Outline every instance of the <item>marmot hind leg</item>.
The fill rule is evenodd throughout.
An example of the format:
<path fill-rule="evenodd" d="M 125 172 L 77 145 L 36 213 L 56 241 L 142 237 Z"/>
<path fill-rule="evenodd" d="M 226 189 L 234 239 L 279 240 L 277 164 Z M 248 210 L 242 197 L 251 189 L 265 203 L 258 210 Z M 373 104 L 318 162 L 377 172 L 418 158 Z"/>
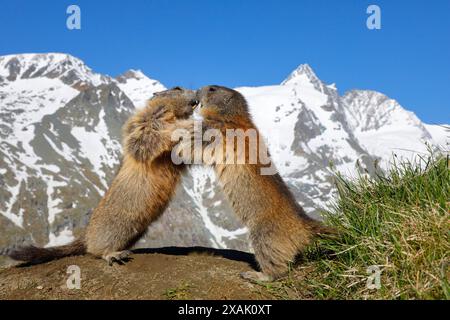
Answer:
<path fill-rule="evenodd" d="M 276 233 L 271 232 L 270 228 L 259 228 L 257 233 L 255 229 L 251 231 L 250 236 L 256 260 L 260 268 L 260 272 L 254 271 L 250 271 L 241 273 L 241 277 L 248 280 L 256 282 L 268 282 L 276 280 L 286 275 L 289 270 L 289 263 L 293 262 L 298 251 L 298 249 L 294 244 L 289 241 L 286 241 L 285 236 L 277 236 Z"/>
<path fill-rule="evenodd" d="M 253 282 L 270 282 L 274 280 L 276 280 L 275 279 L 268 275 L 262 272 L 254 271 L 245 271 L 247 272 L 242 272 L 240 275 L 242 278 Z"/>
<path fill-rule="evenodd" d="M 104 215 L 93 217 L 86 233 L 86 240 L 87 252 L 95 257 L 104 259 L 110 266 L 115 262 L 121 264 L 127 262 L 132 252 L 129 250 L 134 244 L 143 234 L 146 230 L 151 220 L 145 222 L 130 216 L 124 216 L 114 217 L 105 213 Z"/>
<path fill-rule="evenodd" d="M 124 250 L 122 251 L 118 251 L 105 254 L 101 257 L 106 261 L 107 261 L 108 265 L 112 266 L 114 262 L 119 263 L 117 264 L 122 264 L 127 261 L 130 260 L 130 256 L 132 253 L 132 251 L 128 250 Z"/>

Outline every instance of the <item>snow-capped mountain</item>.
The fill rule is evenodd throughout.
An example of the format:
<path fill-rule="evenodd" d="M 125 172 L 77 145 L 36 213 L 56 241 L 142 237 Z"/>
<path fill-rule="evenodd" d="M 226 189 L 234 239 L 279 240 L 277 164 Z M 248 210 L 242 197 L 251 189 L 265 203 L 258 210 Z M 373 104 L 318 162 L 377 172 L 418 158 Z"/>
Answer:
<path fill-rule="evenodd" d="M 80 88 L 91 85 L 97 86 L 112 81 L 109 77 L 95 73 L 80 60 L 68 54 L 23 54 L 19 55 L 9 55 L 0 57 L 0 76 L 5 81 L 14 81 L 18 79 L 34 79 L 39 78 L 58 79 L 65 84 L 74 87 Z"/>
<path fill-rule="evenodd" d="M 80 60 L 65 54 L 20 54 L 0 57 L 0 250 L 27 243 L 50 246 L 68 242 L 81 232 L 89 219 L 89 215 L 107 189 L 119 166 L 121 155 L 121 126 L 135 109 L 143 106 L 152 93 L 166 89 L 161 83 L 145 76 L 142 72 L 131 70 L 116 78 L 95 73 Z M 354 174 L 359 166 L 371 171 L 375 159 L 388 160 L 393 152 L 406 156 L 425 150 L 424 142 L 446 148 L 450 134 L 445 127 L 424 124 L 412 113 L 404 109 L 394 100 L 374 91 L 354 90 L 340 97 L 334 85 L 325 85 L 308 65 L 301 65 L 279 85 L 236 88 L 247 98 L 255 121 L 265 138 L 278 169 L 300 202 L 311 215 L 316 215 L 334 196 L 331 165 L 345 174 Z M 212 170 L 193 166 L 185 176 L 174 200 L 161 218 L 151 226 L 147 235 L 139 242 L 138 246 L 206 246 L 250 250 L 245 229 L 234 216 L 216 183 Z"/>
<path fill-rule="evenodd" d="M 426 145 L 422 142 L 427 141 L 435 145 L 439 141 L 433 141 L 432 135 L 427 129 L 426 125 L 421 122 L 414 113 L 407 111 L 394 100 L 380 93 L 366 90 L 353 90 L 345 94 L 343 98 L 343 102 L 346 106 L 345 110 L 346 118 L 352 130 L 358 138 L 362 147 L 370 153 L 380 157 L 385 160 L 389 159 L 393 152 L 402 154 L 405 157 L 412 157 L 418 153 L 426 153 Z"/>
<path fill-rule="evenodd" d="M 162 91 L 166 89 L 161 83 L 155 80 L 150 79 L 143 74 L 141 70 L 129 70 L 122 75 L 116 78 L 118 85 L 123 92 L 131 99 L 136 108 L 140 108 L 144 106 L 146 102 L 149 98 L 154 92 Z"/>

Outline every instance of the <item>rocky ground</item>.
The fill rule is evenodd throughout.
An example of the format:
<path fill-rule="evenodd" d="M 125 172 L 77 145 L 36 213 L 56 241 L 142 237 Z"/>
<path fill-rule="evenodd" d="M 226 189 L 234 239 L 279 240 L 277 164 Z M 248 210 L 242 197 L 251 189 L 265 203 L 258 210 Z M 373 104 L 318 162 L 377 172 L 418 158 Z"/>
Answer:
<path fill-rule="evenodd" d="M 47 263 L 33 266 L 19 265 L 0 269 L 0 299 L 268 299 L 275 297 L 266 286 L 250 283 L 240 278 L 239 273 L 253 268 L 254 264 L 253 255 L 231 250 L 215 250 L 200 248 L 163 248 L 165 249 L 138 250 L 126 264 L 109 266 L 103 261 L 89 256 L 70 257 Z M 71 275 L 66 272 L 71 265 L 79 266 L 81 273 L 81 289 L 68 289 L 67 281 Z"/>

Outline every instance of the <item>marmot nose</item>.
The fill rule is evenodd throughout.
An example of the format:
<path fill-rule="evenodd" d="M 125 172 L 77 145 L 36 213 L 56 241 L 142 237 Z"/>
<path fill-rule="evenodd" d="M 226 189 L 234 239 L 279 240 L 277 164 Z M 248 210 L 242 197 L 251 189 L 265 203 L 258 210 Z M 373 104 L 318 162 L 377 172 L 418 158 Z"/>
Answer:
<path fill-rule="evenodd" d="M 195 106 L 200 102 L 196 99 L 193 99 L 189 102 L 190 106 Z"/>

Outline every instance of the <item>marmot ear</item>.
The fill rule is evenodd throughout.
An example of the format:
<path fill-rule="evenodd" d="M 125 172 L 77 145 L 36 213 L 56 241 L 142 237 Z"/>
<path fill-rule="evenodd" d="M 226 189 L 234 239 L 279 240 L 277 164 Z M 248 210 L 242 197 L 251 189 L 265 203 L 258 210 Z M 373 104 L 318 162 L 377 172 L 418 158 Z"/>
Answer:
<path fill-rule="evenodd" d="M 155 92 L 154 91 L 153 96 L 159 96 L 166 92 L 168 90 L 164 90 L 162 91 Z"/>

